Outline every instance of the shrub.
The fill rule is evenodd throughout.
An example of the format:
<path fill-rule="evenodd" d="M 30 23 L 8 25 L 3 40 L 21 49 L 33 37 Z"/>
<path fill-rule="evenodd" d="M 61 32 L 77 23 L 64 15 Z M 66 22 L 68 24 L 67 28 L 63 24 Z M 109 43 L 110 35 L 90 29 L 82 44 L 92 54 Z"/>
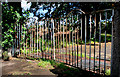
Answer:
<path fill-rule="evenodd" d="M 9 56 L 7 51 L 3 52 L 3 59 L 4 61 L 8 61 L 9 60 Z"/>

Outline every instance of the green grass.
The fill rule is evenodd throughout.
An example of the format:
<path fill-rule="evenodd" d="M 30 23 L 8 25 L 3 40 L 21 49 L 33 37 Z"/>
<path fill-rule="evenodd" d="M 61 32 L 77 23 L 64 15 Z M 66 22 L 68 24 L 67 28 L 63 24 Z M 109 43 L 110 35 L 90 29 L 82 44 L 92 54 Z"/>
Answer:
<path fill-rule="evenodd" d="M 50 67 L 51 65 L 50 61 L 45 61 L 41 59 L 40 58 L 40 62 L 37 64 L 39 67 L 48 68 L 52 68 Z"/>

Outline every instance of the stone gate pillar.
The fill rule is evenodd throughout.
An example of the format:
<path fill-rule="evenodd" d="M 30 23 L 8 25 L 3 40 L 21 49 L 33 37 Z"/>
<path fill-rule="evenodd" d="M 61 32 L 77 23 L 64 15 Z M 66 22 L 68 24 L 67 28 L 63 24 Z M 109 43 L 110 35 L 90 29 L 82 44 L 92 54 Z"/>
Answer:
<path fill-rule="evenodd" d="M 111 65 L 112 63 L 111 68 L 111 77 L 120 77 L 120 3 L 117 3 L 115 6 L 114 12 L 113 23 L 113 41 L 112 52 L 111 56 L 112 54 L 112 60 L 111 58 L 112 62 Z"/>

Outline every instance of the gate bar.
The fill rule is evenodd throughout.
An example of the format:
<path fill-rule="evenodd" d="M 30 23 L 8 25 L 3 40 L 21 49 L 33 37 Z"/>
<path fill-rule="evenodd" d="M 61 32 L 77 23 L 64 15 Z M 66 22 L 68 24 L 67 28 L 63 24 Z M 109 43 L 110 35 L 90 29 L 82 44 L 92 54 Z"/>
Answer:
<path fill-rule="evenodd" d="M 94 25 L 94 70 L 93 70 L 95 73 L 95 50 L 96 44 L 95 46 L 96 42 L 95 44 L 96 38 L 96 15 L 95 13 L 94 22 L 95 22 Z"/>
<path fill-rule="evenodd" d="M 106 31 L 107 27 L 106 29 L 107 25 L 107 12 L 105 12 L 105 46 L 104 59 L 104 74 L 105 76 L 106 68 Z"/>
<path fill-rule="evenodd" d="M 87 26 L 87 18 L 85 14 L 85 71 L 86 69 L 86 34 L 87 30 L 86 32 Z"/>
<path fill-rule="evenodd" d="M 91 38 L 92 26 L 92 22 L 91 21 L 92 15 L 90 15 L 90 46 L 89 59 L 89 70 L 90 72 L 91 64 Z"/>
<path fill-rule="evenodd" d="M 82 15 L 81 17 L 81 70 L 82 68 Z"/>
<path fill-rule="evenodd" d="M 79 52 L 78 48 L 79 50 L 78 45 L 78 41 L 79 43 L 78 39 L 79 33 L 78 34 L 79 29 L 79 26 L 77 26 L 77 42 L 76 40 L 77 44 L 77 68 L 78 66 L 78 50 Z M 78 13 L 77 15 L 77 23 L 78 21 Z"/>
<path fill-rule="evenodd" d="M 112 9 L 112 27 L 111 31 L 112 35 L 111 40 L 111 67 L 112 65 L 112 58 L 113 46 L 113 24 L 114 26 L 113 19 L 114 13 L 114 9 Z M 112 66 L 111 68 L 111 75 L 112 73 Z"/>
<path fill-rule="evenodd" d="M 66 64 L 67 62 L 67 17 L 66 19 Z"/>
<path fill-rule="evenodd" d="M 73 24 L 72 26 L 72 67 L 73 65 Z M 72 17 L 72 25 L 73 23 L 73 15 Z"/>
<path fill-rule="evenodd" d="M 101 61 L 100 63 L 101 57 L 101 14 L 100 12 L 100 16 L 99 29 L 99 75 L 100 73 L 100 65 Z"/>

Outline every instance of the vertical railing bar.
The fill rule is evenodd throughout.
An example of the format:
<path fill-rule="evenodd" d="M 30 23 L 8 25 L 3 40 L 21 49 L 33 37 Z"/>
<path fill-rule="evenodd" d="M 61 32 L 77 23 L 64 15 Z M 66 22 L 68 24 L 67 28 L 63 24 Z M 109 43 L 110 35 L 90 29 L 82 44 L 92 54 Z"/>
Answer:
<path fill-rule="evenodd" d="M 27 24 L 26 26 L 26 31 L 25 29 L 26 37 L 26 51 L 25 49 L 26 53 L 26 58 L 27 56 Z"/>
<path fill-rule="evenodd" d="M 78 53 L 79 49 L 78 51 L 79 47 L 78 49 L 78 41 L 79 43 L 78 38 L 79 32 L 78 34 L 79 29 L 79 26 L 77 26 L 77 42 L 76 40 L 77 44 L 77 68 L 78 66 Z M 77 15 L 77 24 L 78 22 L 78 13 Z"/>
<path fill-rule="evenodd" d="M 85 14 L 85 71 L 86 69 L 86 35 L 87 23 L 87 18 Z"/>
<path fill-rule="evenodd" d="M 62 42 L 61 36 L 62 38 L 61 33 L 61 18 L 60 20 L 60 62 L 61 60 L 61 55 L 62 51 L 61 53 L 62 46 L 61 42 Z"/>
<path fill-rule="evenodd" d="M 37 59 L 38 57 L 38 20 L 37 22 Z"/>
<path fill-rule="evenodd" d="M 54 61 L 55 59 L 55 38 L 54 27 L 54 19 L 53 21 L 53 41 L 54 53 Z"/>
<path fill-rule="evenodd" d="M 53 50 L 52 44 L 52 40 L 53 42 L 52 37 L 52 24 L 53 26 L 52 22 L 52 18 L 51 20 L 51 25 L 50 23 L 51 29 L 51 60 L 52 58 L 52 48 Z"/>
<path fill-rule="evenodd" d="M 76 66 L 76 28 L 74 24 L 74 54 L 75 52 L 74 56 L 75 54 L 75 60 L 74 58 L 75 62 L 75 68 Z M 74 18 L 74 22 L 75 24 L 75 20 Z"/>
<path fill-rule="evenodd" d="M 92 15 L 90 15 L 90 47 L 89 60 L 89 70 L 90 72 L 91 64 L 91 36 L 92 26 L 91 19 Z"/>
<path fill-rule="evenodd" d="M 105 46 L 104 59 L 104 74 L 105 76 L 106 68 L 106 31 L 107 27 L 106 29 L 107 23 L 107 12 L 105 12 Z"/>
<path fill-rule="evenodd" d="M 73 65 L 73 15 L 72 17 L 72 67 Z"/>
<path fill-rule="evenodd" d="M 18 48 L 18 37 L 19 39 L 18 34 L 18 28 L 19 30 L 18 25 L 17 23 L 17 50 Z"/>
<path fill-rule="evenodd" d="M 57 25 L 56 20 L 55 18 L 55 33 L 54 31 L 55 35 L 55 43 L 56 41 L 55 46 L 55 52 L 58 56 L 57 51 L 57 38 L 56 27 L 56 23 Z M 57 57 L 56 61 L 58 59 Z"/>
<path fill-rule="evenodd" d="M 25 56 L 25 23 L 24 25 L 24 58 Z"/>
<path fill-rule="evenodd" d="M 100 62 L 101 58 L 101 14 L 100 12 L 100 17 L 99 30 L 99 75 L 100 73 L 100 66 L 101 60 Z"/>
<path fill-rule="evenodd" d="M 67 62 L 67 17 L 66 19 L 66 64 Z"/>
<path fill-rule="evenodd" d="M 30 57 L 31 55 L 31 27 L 30 29 Z"/>
<path fill-rule="evenodd" d="M 45 21 L 45 26 L 44 30 L 45 34 L 45 45 L 44 43 L 45 47 L 45 60 L 46 58 L 46 44 L 47 46 L 46 39 L 46 34 L 47 36 L 46 30 L 47 26 L 46 28 L 46 19 Z"/>
<path fill-rule="evenodd" d="M 14 54 L 15 56 L 16 48 L 16 24 L 15 26 L 15 39 L 14 40 L 15 42 L 14 47 L 15 45 L 14 50 L 15 48 Z"/>
<path fill-rule="evenodd" d="M 56 25 L 57 23 L 56 23 L 56 19 L 55 19 L 55 25 L 54 26 L 55 26 L 54 30 L 55 28 L 54 37 L 55 39 L 54 39 L 55 40 L 55 52 L 58 55 L 58 53 L 57 52 L 59 51 L 57 50 L 57 33 L 56 33 L 56 30 L 57 28 L 56 28 Z M 58 59 L 58 58 L 56 60 Z M 56 57 L 57 57 L 57 56 Z"/>
<path fill-rule="evenodd" d="M 82 15 L 81 17 L 81 70 L 82 68 Z"/>
<path fill-rule="evenodd" d="M 20 22 L 19 24 L 19 57 L 20 55 Z"/>
<path fill-rule="evenodd" d="M 41 44 L 40 46 L 41 42 L 41 35 L 40 31 L 41 33 L 40 27 L 40 23 L 39 22 L 41 21 L 38 21 L 38 25 L 39 31 L 37 32 L 39 32 L 38 36 L 39 42 L 39 51 L 38 55 L 40 55 L 41 49 Z M 39 58 L 40 58 L 40 57 L 39 56 Z"/>
<path fill-rule="evenodd" d="M 38 29 L 38 33 L 37 31 L 38 35 L 37 37 L 38 39 L 38 54 L 37 58 L 39 58 L 39 35 L 40 37 L 39 32 L 39 21 L 37 21 Z"/>
<path fill-rule="evenodd" d="M 33 21 L 32 24 L 32 42 L 31 44 L 32 48 L 32 56 L 33 54 Z"/>
<path fill-rule="evenodd" d="M 33 57 L 35 57 L 35 49 L 36 45 L 35 47 L 35 42 L 36 38 L 35 40 L 36 32 L 36 27 L 35 26 L 36 26 L 34 22 L 34 55 Z"/>
<path fill-rule="evenodd" d="M 94 22 L 95 20 L 94 29 L 94 73 L 95 71 L 95 47 L 96 35 L 96 15 L 95 13 Z"/>
<path fill-rule="evenodd" d="M 47 29 L 48 27 L 47 32 L 47 36 L 48 48 L 48 53 L 47 51 L 48 55 L 48 60 L 49 58 L 49 20 L 47 18 Z"/>
<path fill-rule="evenodd" d="M 21 37 L 20 40 L 21 38 L 20 43 L 21 43 L 20 46 L 21 47 L 20 51 L 20 55 L 21 55 L 22 43 L 22 25 L 20 24 L 21 25 L 20 29 L 21 27 L 20 36 Z"/>
<path fill-rule="evenodd" d="M 42 25 L 40 20 L 40 58 L 42 58 L 42 32 L 41 25 Z"/>
<path fill-rule="evenodd" d="M 112 58 L 113 46 L 113 25 L 114 27 L 113 19 L 114 13 L 114 9 L 112 9 L 112 27 L 111 31 L 112 35 L 111 40 L 111 67 L 112 65 Z M 111 75 L 112 73 L 112 67 L 111 69 Z"/>
<path fill-rule="evenodd" d="M 42 32 L 42 59 L 44 56 L 43 57 L 44 53 L 43 49 L 44 45 L 44 21 L 41 22 L 43 22 L 42 25 L 42 30 L 41 28 Z"/>
<path fill-rule="evenodd" d="M 44 28 L 43 33 L 44 31 L 44 35 L 43 38 L 44 36 L 43 42 L 44 40 L 43 48 L 44 52 L 43 50 L 44 56 L 44 57 L 46 60 L 45 56 L 46 58 L 45 54 L 46 56 L 45 51 L 45 21 L 47 20 L 44 20 Z"/>
<path fill-rule="evenodd" d="M 60 52 L 59 47 L 59 19 L 58 22 L 58 61 L 60 60 L 59 57 L 60 55 L 59 50 Z"/>
<path fill-rule="evenodd" d="M 64 17 L 63 20 L 63 63 L 65 59 L 65 57 L 64 52 L 65 54 L 64 45 Z"/>
<path fill-rule="evenodd" d="M 71 27 L 70 19 L 69 21 L 69 66 L 70 64 L 70 25 Z"/>
<path fill-rule="evenodd" d="M 46 59 L 45 48 L 45 21 L 47 20 L 44 20 L 44 28 L 43 33 L 44 31 L 44 37 L 43 35 L 44 39 L 43 42 L 44 40 L 43 48 L 44 52 L 43 50 L 44 54 L 44 58 Z"/>

